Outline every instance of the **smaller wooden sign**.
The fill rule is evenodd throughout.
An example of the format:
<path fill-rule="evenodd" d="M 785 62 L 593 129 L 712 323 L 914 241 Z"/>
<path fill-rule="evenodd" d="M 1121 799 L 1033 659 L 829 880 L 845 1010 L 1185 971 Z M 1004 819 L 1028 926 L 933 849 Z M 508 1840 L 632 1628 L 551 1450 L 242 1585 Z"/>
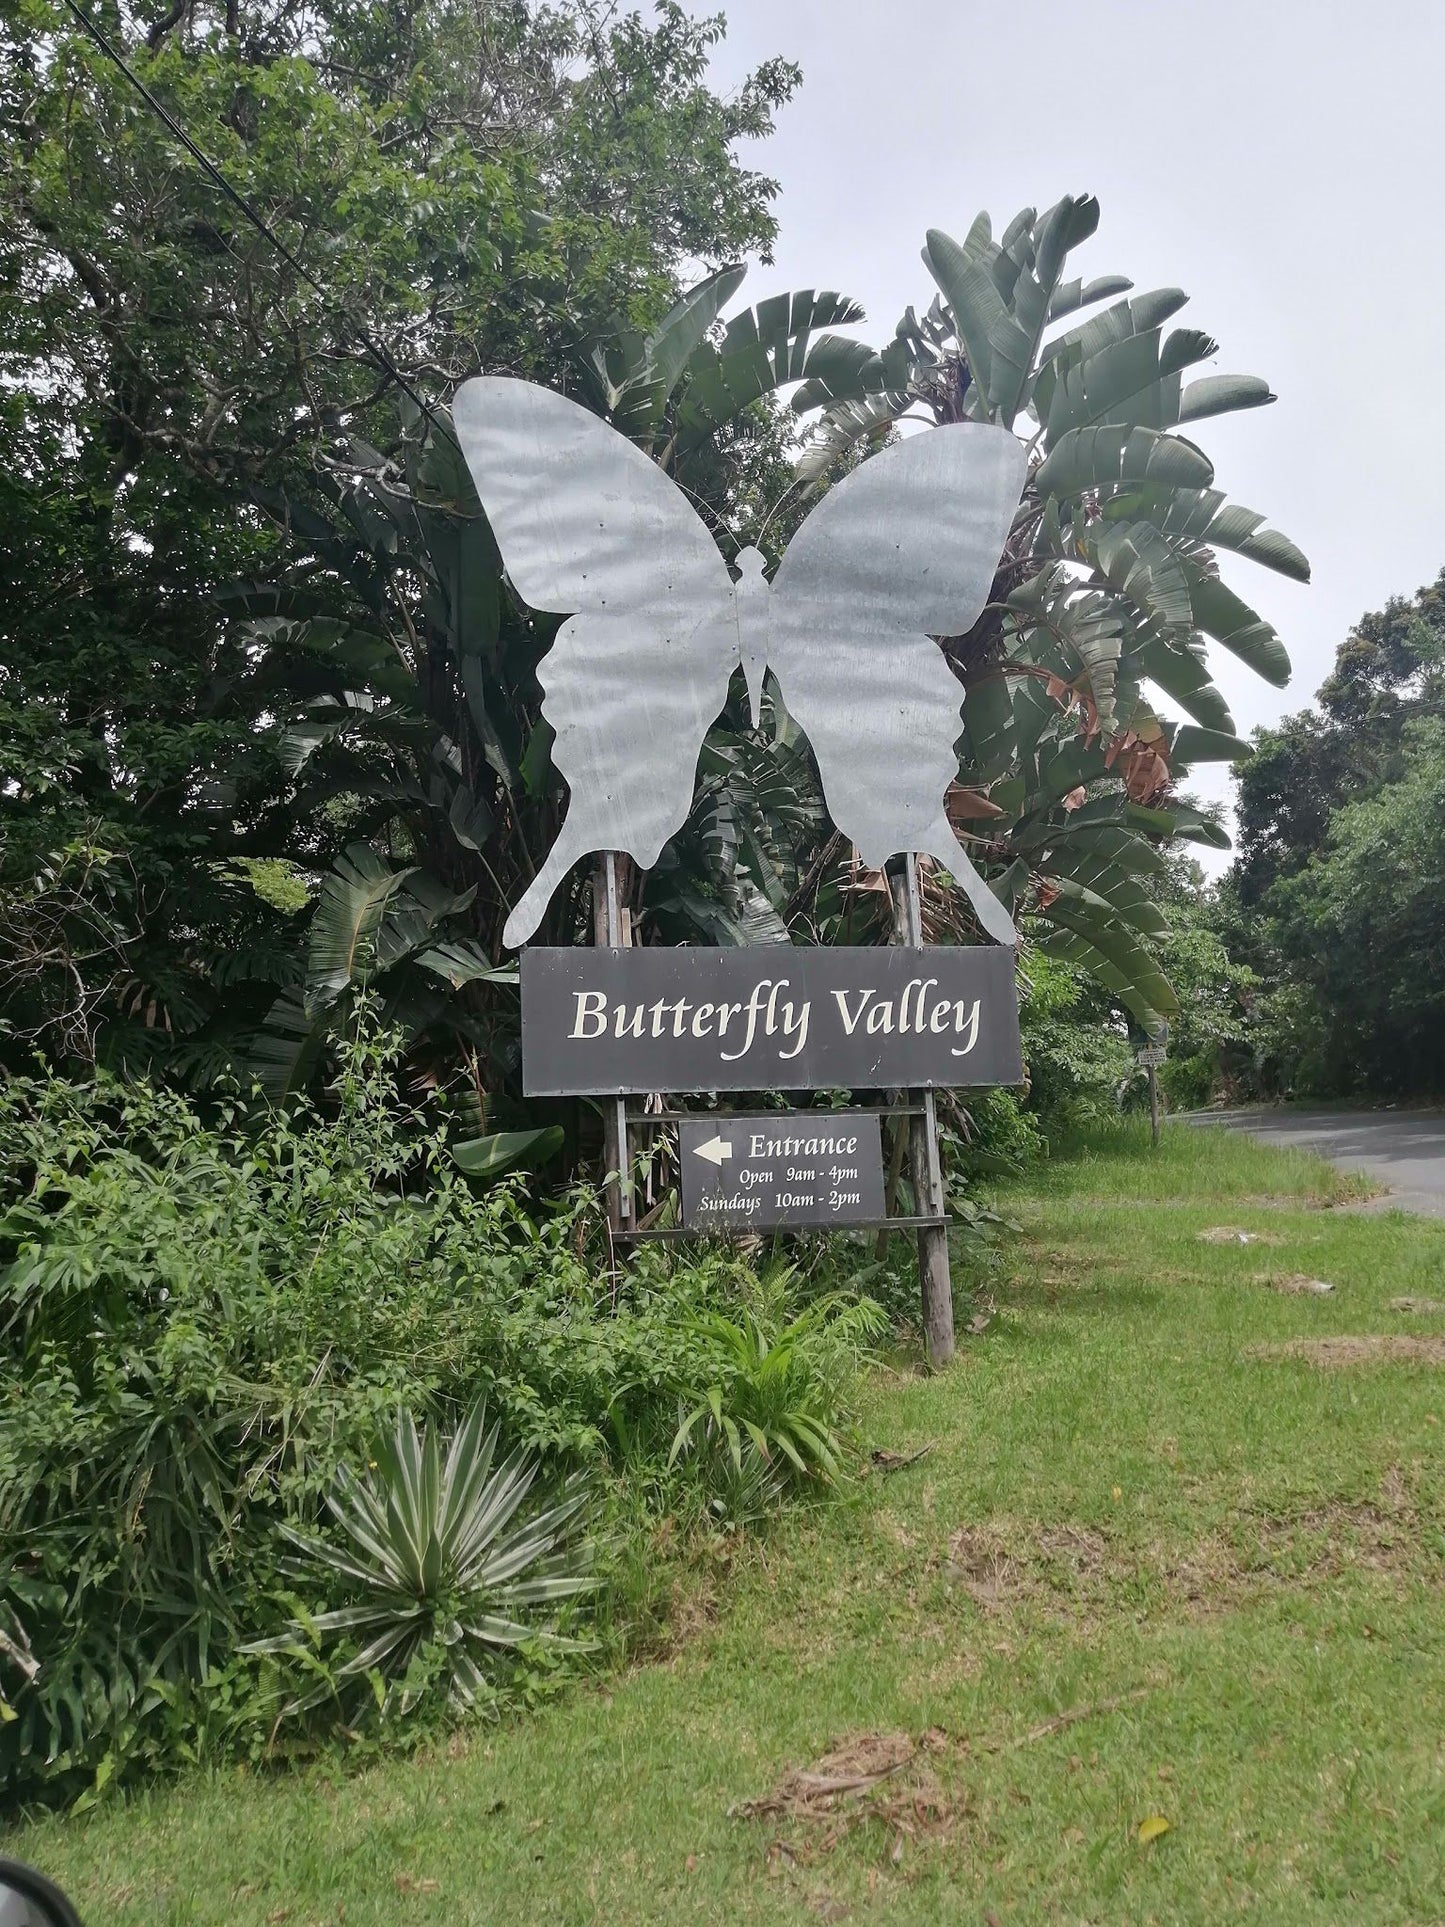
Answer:
<path fill-rule="evenodd" d="M 716 1115 L 679 1124 L 683 1225 L 700 1231 L 843 1225 L 880 1220 L 885 1214 L 880 1124 L 875 1114 L 848 1111 L 819 1113 L 774 1112 L 755 1115 Z"/>

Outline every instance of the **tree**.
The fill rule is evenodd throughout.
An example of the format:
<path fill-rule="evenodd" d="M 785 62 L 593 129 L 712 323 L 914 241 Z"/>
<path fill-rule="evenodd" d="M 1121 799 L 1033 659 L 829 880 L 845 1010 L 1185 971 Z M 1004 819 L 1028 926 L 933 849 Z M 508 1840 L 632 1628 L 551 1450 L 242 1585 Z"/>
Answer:
<path fill-rule="evenodd" d="M 1225 503 L 1206 454 L 1180 430 L 1208 417 L 1273 401 L 1266 383 L 1250 375 L 1182 376 L 1217 350 L 1207 334 L 1164 325 L 1188 300 L 1174 287 L 1117 300 L 1090 319 L 1049 335 L 1048 327 L 1131 288 L 1124 276 L 1064 279 L 1068 255 L 1098 227 L 1098 203 L 1086 195 L 1018 215 L 995 243 L 987 215 L 979 215 L 963 243 L 932 230 L 923 257 L 939 291 L 922 317 L 910 307 L 880 352 L 861 349 L 797 389 L 791 406 L 816 424 L 796 476 L 806 490 L 908 422 L 993 421 L 1028 437 L 1029 481 L 984 615 L 968 635 L 940 640 L 960 680 L 963 707 L 955 822 L 1000 895 L 1054 954 L 1086 966 L 1147 1030 L 1176 1006 L 1152 947 L 1168 928 L 1146 880 L 1164 867 L 1156 843 L 1173 835 L 1222 845 L 1224 835 L 1208 816 L 1174 799 L 1173 784 L 1196 762 L 1248 756 L 1207 666 L 1210 641 L 1230 650 L 1272 683 L 1288 680 L 1288 658 L 1278 635 L 1220 579 L 1218 553 L 1234 553 L 1302 581 L 1309 578 L 1304 555 L 1253 511 Z M 1154 710 L 1151 687 L 1178 704 L 1189 721 L 1173 721 Z"/>
<path fill-rule="evenodd" d="M 1287 718 L 1275 728 L 1254 733 L 1254 753 L 1240 775 L 1238 812 L 1240 855 L 1232 876 L 1242 907 L 1262 907 L 1276 881 L 1296 873 L 1327 848 L 1334 812 L 1407 774 L 1407 728 L 1413 720 L 1441 712 L 1445 689 L 1445 573 L 1411 598 L 1393 597 L 1382 611 L 1365 615 L 1337 650 L 1334 669 L 1319 691 L 1319 707 Z"/>
<path fill-rule="evenodd" d="M 1445 1062 L 1439 1041 L 1445 938 L 1445 795 L 1441 783 L 1445 722 L 1445 579 L 1444 575 L 1411 598 L 1393 598 L 1383 611 L 1365 616 L 1337 651 L 1335 668 L 1320 690 L 1319 705 L 1256 735 L 1256 754 L 1240 778 L 1241 853 L 1221 897 L 1221 927 L 1233 956 L 1253 967 L 1266 986 L 1255 1017 L 1256 1052 L 1265 1089 L 1329 1093 L 1367 1088 L 1429 1092 L 1445 1086 Z"/>
<path fill-rule="evenodd" d="M 494 556 L 460 540 L 477 507 L 452 458 L 441 397 L 483 366 L 567 384 L 588 378 L 598 341 L 648 331 L 677 294 L 679 262 L 770 248 L 772 184 L 737 161 L 737 141 L 765 133 L 798 76 L 770 62 L 725 103 L 705 86 L 706 55 L 721 28 L 671 7 L 601 25 L 587 6 L 337 6 L 178 4 L 104 22 L 114 44 L 271 229 L 261 234 L 58 7 L 32 0 L 6 18 L 4 55 L 0 462 L 9 537 L 0 625 L 0 710 L 13 728 L 0 772 L 0 935 L 8 970 L 2 1015 L 22 1050 L 35 1040 L 65 1061 L 159 1059 L 192 1075 L 224 1066 L 283 994 L 307 988 L 294 897 L 341 861 L 319 904 L 353 962 L 379 965 L 418 953 L 417 928 L 486 935 L 471 889 L 504 889 L 488 871 L 483 811 L 522 815 L 546 745 L 520 774 L 530 666 L 544 639 L 501 604 Z M 370 838 L 393 856 L 434 862 L 370 893 L 349 847 Z M 726 500 L 770 450 L 741 432 L 703 483 Z M 481 697 L 466 669 L 511 648 L 515 684 Z M 479 972 L 474 954 L 430 979 L 434 1001 Z"/>

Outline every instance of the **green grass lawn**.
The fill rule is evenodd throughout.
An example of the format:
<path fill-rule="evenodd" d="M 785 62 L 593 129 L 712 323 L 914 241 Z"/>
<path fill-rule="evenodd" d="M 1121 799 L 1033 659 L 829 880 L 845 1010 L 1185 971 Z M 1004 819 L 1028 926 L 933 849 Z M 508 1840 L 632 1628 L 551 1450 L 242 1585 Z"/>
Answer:
<path fill-rule="evenodd" d="M 41 1864 L 70 1887 L 92 1927 L 511 1922 L 1142 1921 L 1418 1922 L 1445 1919 L 1445 1504 L 1441 1495 L 1445 1314 L 1391 1310 L 1392 1297 L 1445 1300 L 1445 1223 L 1323 1210 L 1351 1188 L 1309 1156 L 1177 1125 L 1157 1155 L 1134 1133 L 1056 1164 L 1005 1200 L 1022 1227 L 995 1290 L 996 1316 L 946 1376 L 880 1371 L 865 1395 L 865 1443 L 926 1458 L 890 1474 L 873 1468 L 852 1501 L 792 1518 L 732 1562 L 692 1576 L 671 1652 L 515 1724 L 467 1734 L 424 1758 L 291 1777 L 215 1776 L 12 1832 L 1 1848 Z M 1441 1340 L 1402 1357 L 1360 1345 L 1333 1369 L 1270 1349 L 1290 1340 L 1367 1335 Z M 890 1777 L 846 1795 L 786 1778 L 833 1751 L 833 1774 L 895 1763 Z M 1333 1282 L 1329 1297 L 1276 1290 L 1293 1275 Z M 1199 1237 L 1227 1227 L 1259 1235 L 1247 1244 Z M 780 1789 L 777 1810 L 729 1814 Z M 1138 1830 L 1154 1815 L 1170 1824 L 1150 1842 Z"/>

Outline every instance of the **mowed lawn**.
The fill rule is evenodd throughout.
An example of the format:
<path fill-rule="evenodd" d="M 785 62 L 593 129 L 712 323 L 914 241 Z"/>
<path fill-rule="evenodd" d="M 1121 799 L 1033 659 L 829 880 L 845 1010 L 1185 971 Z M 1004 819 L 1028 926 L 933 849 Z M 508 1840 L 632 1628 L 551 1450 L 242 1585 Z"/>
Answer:
<path fill-rule="evenodd" d="M 1445 1373 L 1445 1310 L 1391 1308 L 1391 1299 L 1445 1302 L 1445 1224 L 1325 1209 L 1349 1189 L 1312 1158 L 1178 1125 L 1157 1154 L 1134 1132 L 1055 1165 L 1005 1201 L 1022 1226 L 994 1288 L 994 1318 L 946 1376 L 879 1371 L 865 1396 L 864 1446 L 919 1461 L 869 1470 L 852 1501 L 796 1516 L 733 1560 L 689 1569 L 671 1650 L 513 1725 L 468 1733 L 423 1758 L 277 1778 L 223 1774 L 13 1830 L 0 1845 L 61 1877 L 94 1927 L 508 1922 L 1131 1921 L 1429 1922 L 1445 1919 Z M 1334 1284 L 1328 1296 L 1277 1288 L 1300 1277 Z M 1279 1346 L 1361 1338 L 1294 1356 Z"/>

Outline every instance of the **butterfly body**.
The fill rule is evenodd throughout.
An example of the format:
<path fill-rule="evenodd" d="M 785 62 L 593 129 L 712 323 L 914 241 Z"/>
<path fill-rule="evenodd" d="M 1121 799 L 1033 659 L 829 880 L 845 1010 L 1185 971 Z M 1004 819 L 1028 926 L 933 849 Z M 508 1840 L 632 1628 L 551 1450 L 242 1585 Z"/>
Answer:
<path fill-rule="evenodd" d="M 983 608 L 1023 481 L 1027 458 L 1014 435 L 989 425 L 953 424 L 888 448 L 842 479 L 803 523 L 769 584 L 758 550 L 741 551 L 736 582 L 683 494 L 634 446 L 574 402 L 519 380 L 479 377 L 460 388 L 453 406 L 458 435 L 514 587 L 529 606 L 569 615 L 539 671 L 556 764 L 570 785 L 568 812 L 555 844 L 507 921 L 503 941 L 515 948 L 532 935 L 558 882 L 589 851 L 623 849 L 646 869 L 690 811 L 699 749 L 741 664 L 756 726 L 764 668 L 776 675 L 787 707 L 812 744 L 832 820 L 874 868 L 902 851 L 928 851 L 961 883 L 989 935 L 1012 944 L 1013 923 L 964 855 L 944 815 L 943 796 L 956 771 L 962 693 L 932 636 L 964 633 Z"/>

